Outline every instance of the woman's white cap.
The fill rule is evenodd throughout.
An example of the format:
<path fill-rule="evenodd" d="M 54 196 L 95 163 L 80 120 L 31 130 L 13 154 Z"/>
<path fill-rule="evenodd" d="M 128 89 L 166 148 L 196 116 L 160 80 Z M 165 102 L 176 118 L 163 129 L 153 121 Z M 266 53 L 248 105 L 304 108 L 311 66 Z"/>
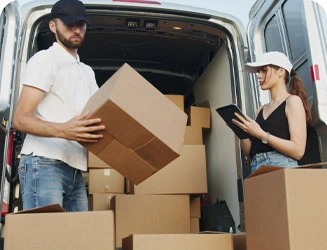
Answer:
<path fill-rule="evenodd" d="M 274 65 L 285 69 L 290 74 L 293 67 L 293 66 L 288 57 L 283 53 L 277 51 L 273 51 L 271 52 L 267 52 L 263 54 L 262 55 L 258 61 L 251 63 L 247 63 L 245 64 L 245 68 L 248 72 L 253 73 L 257 73 L 259 68 L 263 66 L 270 65 Z"/>

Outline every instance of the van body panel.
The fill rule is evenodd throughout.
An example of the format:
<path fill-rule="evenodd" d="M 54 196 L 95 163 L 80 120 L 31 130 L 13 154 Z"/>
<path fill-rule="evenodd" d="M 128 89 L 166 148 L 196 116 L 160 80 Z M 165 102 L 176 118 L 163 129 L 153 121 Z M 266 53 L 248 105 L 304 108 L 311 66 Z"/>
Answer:
<path fill-rule="evenodd" d="M 8 163 L 11 161 L 10 157 L 13 150 L 8 148 L 8 146 L 11 142 L 9 142 L 9 136 L 12 120 L 13 94 L 15 86 L 16 71 L 15 71 L 17 60 L 17 51 L 19 42 L 20 12 L 17 2 L 13 1 L 5 1 L 0 4 L 8 3 L 2 10 L 0 17 L 0 62 L 0 117 L 1 121 L 0 128 L 0 159 L 2 166 L 0 170 L 1 182 L 1 197 L 3 197 L 4 202 L 0 204 L 0 209 L 2 212 L 2 205 L 7 206 L 8 204 L 8 198 L 10 190 L 9 184 L 5 177 L 6 171 L 9 176 L 11 175 L 11 167 Z"/>
<path fill-rule="evenodd" d="M 4 0 L 0 2 L 0 15 L 2 12 L 8 4 L 15 1 L 16 0 Z"/>

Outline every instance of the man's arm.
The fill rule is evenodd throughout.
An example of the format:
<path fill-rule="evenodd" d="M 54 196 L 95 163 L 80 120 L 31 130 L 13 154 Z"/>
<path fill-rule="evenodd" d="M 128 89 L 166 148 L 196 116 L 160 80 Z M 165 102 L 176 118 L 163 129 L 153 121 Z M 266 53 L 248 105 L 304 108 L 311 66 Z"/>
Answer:
<path fill-rule="evenodd" d="M 106 129 L 103 125 L 96 125 L 101 122 L 101 118 L 89 119 L 84 120 L 88 116 L 89 112 L 73 117 L 72 119 L 64 123 L 57 123 L 44 121 L 35 116 L 34 111 L 44 96 L 45 92 L 37 88 L 25 85 L 24 84 L 14 115 L 14 125 L 16 129 L 22 132 L 44 137 L 55 137 L 82 142 L 95 142 L 104 136 L 100 134 L 93 133 L 99 131 Z"/>

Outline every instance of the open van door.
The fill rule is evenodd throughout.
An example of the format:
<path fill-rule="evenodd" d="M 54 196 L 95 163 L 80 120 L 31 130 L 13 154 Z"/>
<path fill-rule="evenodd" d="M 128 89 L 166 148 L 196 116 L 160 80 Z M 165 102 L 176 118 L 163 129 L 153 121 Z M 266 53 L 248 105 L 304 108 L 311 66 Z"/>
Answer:
<path fill-rule="evenodd" d="M 247 31 L 249 49 L 251 60 L 254 60 L 263 53 L 267 51 L 280 51 L 288 55 L 297 73 L 302 79 L 309 98 L 313 118 L 312 122 L 308 128 L 308 134 L 307 147 L 305 155 L 298 163 L 303 164 L 323 161 L 327 161 L 327 62 L 327 21 L 326 12 L 322 6 L 315 1 L 311 0 L 282 0 L 278 1 L 270 0 L 258 0 L 252 8 L 250 14 L 250 20 Z M 270 98 L 267 91 L 261 91 L 260 87 L 257 83 L 255 76 L 251 76 L 252 86 L 253 90 L 257 97 L 256 104 L 258 107 L 268 102 Z"/>
<path fill-rule="evenodd" d="M 16 62 L 19 38 L 20 16 L 19 6 L 17 2 L 12 0 L 1 0 L 0 5 L 0 85 L 0 118 L 1 122 L 0 127 L 0 163 L 1 161 L 0 172 L 1 179 L 0 188 L 0 200 L 1 198 L 0 206 L 2 213 L 2 215 L 8 212 L 8 207 L 10 191 L 10 186 L 5 177 L 11 176 L 11 168 L 13 148 L 12 149 L 13 141 L 13 135 L 11 132 L 11 123 L 10 119 L 12 110 L 12 96 L 14 85 Z"/>

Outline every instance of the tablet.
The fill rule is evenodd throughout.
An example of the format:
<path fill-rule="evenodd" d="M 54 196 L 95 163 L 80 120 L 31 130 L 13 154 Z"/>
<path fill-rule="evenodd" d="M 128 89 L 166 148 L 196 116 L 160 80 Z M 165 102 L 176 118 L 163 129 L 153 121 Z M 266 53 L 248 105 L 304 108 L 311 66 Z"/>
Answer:
<path fill-rule="evenodd" d="M 239 108 L 234 104 L 231 104 L 229 105 L 217 108 L 216 110 L 218 113 L 224 120 L 227 124 L 239 138 L 240 139 L 244 139 L 249 138 L 249 135 L 240 128 L 235 124 L 232 121 L 232 119 L 237 119 L 237 118 L 234 114 L 234 113 L 238 113 L 242 116 L 245 117 L 245 116 Z"/>

